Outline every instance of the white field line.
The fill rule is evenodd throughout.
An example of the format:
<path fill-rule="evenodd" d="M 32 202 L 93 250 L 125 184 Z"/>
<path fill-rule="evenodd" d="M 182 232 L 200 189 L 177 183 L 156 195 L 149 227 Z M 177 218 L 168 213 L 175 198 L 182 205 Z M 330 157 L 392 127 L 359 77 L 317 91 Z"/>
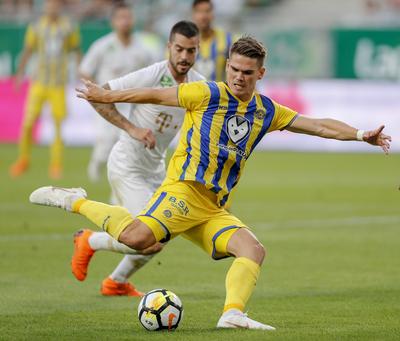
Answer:
<path fill-rule="evenodd" d="M 69 233 L 60 233 L 38 234 L 22 234 L 4 235 L 0 235 L 0 242 L 23 242 L 44 241 L 49 241 L 54 240 L 52 241 L 63 240 L 68 240 L 72 241 L 73 239 L 73 232 Z"/>
<path fill-rule="evenodd" d="M 370 225 L 375 224 L 389 225 L 398 224 L 400 228 L 400 215 L 396 216 L 392 216 L 356 216 L 340 218 L 313 219 L 301 220 L 293 220 L 273 223 L 259 222 L 249 224 L 250 227 L 257 227 L 267 229 L 281 229 L 309 227 L 313 228 L 317 227 L 321 228 L 338 226 L 337 227 Z M 57 240 L 67 240 L 72 241 L 74 232 L 69 233 L 60 233 L 38 234 L 26 234 L 0 235 L 0 242 L 27 242 Z"/>
<path fill-rule="evenodd" d="M 271 223 L 265 222 L 257 222 L 249 225 L 252 226 L 269 229 L 293 228 L 312 227 L 320 227 L 320 228 L 336 226 L 338 227 L 353 226 L 357 226 L 377 224 L 389 225 L 394 224 L 400 224 L 400 215 L 393 215 L 389 216 L 355 216 L 339 218 L 314 219 L 298 220 L 293 220 L 278 222 Z"/>

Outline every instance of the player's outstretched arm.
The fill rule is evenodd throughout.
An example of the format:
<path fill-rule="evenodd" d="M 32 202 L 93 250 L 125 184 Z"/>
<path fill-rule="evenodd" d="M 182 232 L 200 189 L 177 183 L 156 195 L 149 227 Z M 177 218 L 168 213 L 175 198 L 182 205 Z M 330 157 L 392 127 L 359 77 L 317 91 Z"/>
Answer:
<path fill-rule="evenodd" d="M 380 146 L 386 154 L 389 152 L 390 147 L 391 137 L 383 133 L 384 125 L 374 130 L 368 131 L 362 131 L 352 127 L 341 121 L 330 119 L 314 119 L 300 116 L 286 129 L 292 132 L 318 136 L 320 137 L 345 141 L 358 140 L 364 141 L 372 145 Z"/>
<path fill-rule="evenodd" d="M 121 129 L 125 130 L 131 137 L 140 141 L 148 148 L 153 149 L 155 146 L 156 141 L 153 133 L 150 129 L 142 128 L 136 126 L 122 115 L 117 109 L 113 103 L 101 103 L 89 101 L 93 108 L 105 119 L 109 122 Z M 102 89 L 109 90 L 110 88 L 107 83 Z"/>
<path fill-rule="evenodd" d="M 77 88 L 77 97 L 85 99 L 91 102 L 104 103 L 115 103 L 122 102 L 142 104 L 154 104 L 170 106 L 179 106 L 177 92 L 177 88 L 175 87 L 159 89 L 149 88 L 142 88 L 118 90 L 112 90 L 103 88 L 96 84 L 88 80 L 82 80 L 86 88 L 83 89 Z"/>

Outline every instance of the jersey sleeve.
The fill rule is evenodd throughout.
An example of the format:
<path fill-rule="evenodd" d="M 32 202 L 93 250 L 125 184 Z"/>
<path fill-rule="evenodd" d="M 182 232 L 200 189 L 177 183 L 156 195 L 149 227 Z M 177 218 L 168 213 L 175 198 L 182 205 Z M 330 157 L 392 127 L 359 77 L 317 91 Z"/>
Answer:
<path fill-rule="evenodd" d="M 275 108 L 275 112 L 274 117 L 270 126 L 269 131 L 280 130 L 282 130 L 289 126 L 293 121 L 297 118 L 298 114 L 297 112 L 287 107 L 273 101 L 274 106 Z"/>
<path fill-rule="evenodd" d="M 136 88 L 151 87 L 155 85 L 157 79 L 159 79 L 158 64 L 151 65 L 152 66 L 135 71 L 116 79 L 114 79 L 108 82 L 109 85 L 112 90 L 120 90 L 125 89 Z"/>
<path fill-rule="evenodd" d="M 38 37 L 33 26 L 34 25 L 29 25 L 25 34 L 25 46 L 28 48 L 32 49 L 36 49 L 38 41 Z"/>
<path fill-rule="evenodd" d="M 189 83 L 183 83 L 178 86 L 178 101 L 180 106 L 193 111 L 202 107 L 203 103 L 209 98 L 209 88 L 206 83 L 207 82 L 201 81 Z"/>

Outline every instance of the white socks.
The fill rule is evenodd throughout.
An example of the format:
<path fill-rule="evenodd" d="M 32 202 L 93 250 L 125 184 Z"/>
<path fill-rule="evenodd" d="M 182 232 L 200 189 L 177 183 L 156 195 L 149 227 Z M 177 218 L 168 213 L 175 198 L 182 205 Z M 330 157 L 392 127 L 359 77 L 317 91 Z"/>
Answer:
<path fill-rule="evenodd" d="M 95 232 L 89 237 L 88 241 L 91 248 L 96 251 L 100 250 L 104 250 L 111 251 L 124 254 L 137 254 L 137 251 L 119 242 L 115 239 L 105 232 Z"/>
<path fill-rule="evenodd" d="M 148 262 L 149 262 L 154 255 L 126 255 L 118 265 L 110 276 L 114 281 L 121 283 L 127 282 L 130 276 L 131 276 Z"/>
<path fill-rule="evenodd" d="M 88 241 L 91 248 L 96 251 L 101 250 L 105 250 L 125 254 L 125 256 L 113 272 L 110 277 L 114 280 L 121 283 L 127 282 L 130 276 L 132 275 L 149 261 L 150 261 L 153 255 L 141 255 L 135 250 L 119 242 L 113 238 L 106 232 L 95 232 L 89 237 Z"/>

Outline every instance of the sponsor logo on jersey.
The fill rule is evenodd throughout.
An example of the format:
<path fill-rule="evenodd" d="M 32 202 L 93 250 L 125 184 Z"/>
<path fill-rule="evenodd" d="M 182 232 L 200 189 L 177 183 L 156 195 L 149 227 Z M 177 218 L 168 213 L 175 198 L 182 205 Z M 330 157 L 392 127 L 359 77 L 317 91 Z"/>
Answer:
<path fill-rule="evenodd" d="M 187 216 L 189 212 L 189 209 L 185 201 L 180 199 L 173 196 L 170 196 L 169 199 L 171 206 L 177 209 L 179 213 L 185 216 Z"/>
<path fill-rule="evenodd" d="M 247 152 L 240 149 L 235 146 L 228 146 L 221 144 L 217 144 L 218 147 L 227 151 L 228 152 L 233 152 L 238 154 L 245 159 L 249 158 L 248 157 Z"/>
<path fill-rule="evenodd" d="M 234 115 L 227 120 L 227 133 L 233 143 L 237 144 L 239 143 L 246 138 L 247 138 L 251 130 L 250 122 L 244 117 L 240 116 Z"/>
<path fill-rule="evenodd" d="M 162 76 L 162 77 L 160 81 L 161 86 L 164 87 L 172 87 L 173 85 L 173 81 L 171 77 L 167 75 L 166 75 Z"/>

